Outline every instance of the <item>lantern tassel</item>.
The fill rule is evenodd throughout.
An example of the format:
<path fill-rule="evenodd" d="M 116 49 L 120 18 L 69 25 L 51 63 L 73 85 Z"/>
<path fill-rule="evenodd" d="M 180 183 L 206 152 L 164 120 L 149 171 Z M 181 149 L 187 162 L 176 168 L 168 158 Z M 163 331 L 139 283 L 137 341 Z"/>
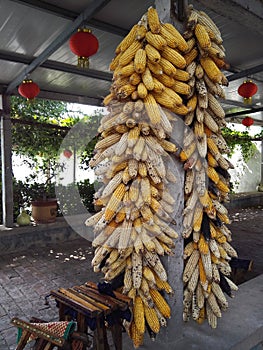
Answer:
<path fill-rule="evenodd" d="M 81 68 L 89 68 L 89 58 L 87 57 L 79 56 L 78 58 L 78 62 L 77 66 Z"/>
<path fill-rule="evenodd" d="M 252 104 L 252 97 L 247 97 L 243 99 L 244 104 L 248 105 Z"/>

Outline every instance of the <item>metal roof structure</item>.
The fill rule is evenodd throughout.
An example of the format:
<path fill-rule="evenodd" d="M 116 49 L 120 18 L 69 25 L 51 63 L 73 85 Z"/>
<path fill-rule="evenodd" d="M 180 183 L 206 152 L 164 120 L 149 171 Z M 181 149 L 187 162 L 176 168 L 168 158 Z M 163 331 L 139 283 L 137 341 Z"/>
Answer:
<path fill-rule="evenodd" d="M 103 98 L 109 93 L 112 78 L 112 74 L 109 70 L 109 65 L 115 54 L 115 49 L 118 44 L 134 24 L 138 22 L 149 6 L 164 2 L 163 0 L 152 1 L 148 0 L 73 0 L 0 0 L 0 93 L 17 94 L 17 86 L 27 77 L 31 78 L 40 86 L 41 92 L 39 97 L 100 106 Z M 216 23 L 222 34 L 226 51 L 226 59 L 230 66 L 229 70 L 226 74 L 230 83 L 226 89 L 226 101 L 222 101 L 228 117 L 243 118 L 245 112 L 252 113 L 256 123 L 262 125 L 263 119 L 263 6 L 262 0 L 252 0 L 248 2 L 244 0 L 194 0 L 190 3 L 197 9 L 205 11 Z M 76 56 L 70 51 L 68 41 L 70 37 L 81 24 L 87 24 L 99 41 L 99 51 L 90 58 L 90 66 L 88 70 L 76 67 Z M 245 106 L 242 99 L 237 92 L 238 87 L 246 78 L 251 78 L 258 86 L 258 92 L 253 98 L 253 105 Z M 176 0 L 174 5 L 179 9 L 188 3 L 184 0 Z"/>

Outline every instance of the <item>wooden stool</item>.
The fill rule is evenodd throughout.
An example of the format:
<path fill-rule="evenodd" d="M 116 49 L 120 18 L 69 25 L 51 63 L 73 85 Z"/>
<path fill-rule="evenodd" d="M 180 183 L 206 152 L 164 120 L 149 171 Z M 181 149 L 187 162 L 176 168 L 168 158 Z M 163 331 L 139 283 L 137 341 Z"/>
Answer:
<path fill-rule="evenodd" d="M 35 325 L 15 317 L 11 321 L 12 324 L 17 327 L 22 329 L 22 335 L 15 350 L 23 350 L 31 336 L 33 335 L 42 340 L 35 348 L 37 350 L 48 350 L 53 349 L 56 345 L 60 349 L 65 348 L 64 345 L 68 342 L 62 337 L 58 337 L 57 335 L 50 331 L 45 330 L 45 331 L 42 330 Z"/>
<path fill-rule="evenodd" d="M 88 334 L 88 328 L 94 331 L 93 338 L 93 348 L 99 350 L 109 350 L 109 346 L 107 336 L 107 329 L 111 330 L 112 337 L 116 350 L 122 350 L 122 327 L 120 313 L 127 310 L 131 303 L 131 299 L 115 291 L 114 292 L 115 297 L 100 293 L 95 283 L 88 282 L 83 285 L 77 286 L 67 289 L 61 288 L 57 291 L 52 290 L 50 294 L 54 297 L 58 304 L 59 310 L 59 321 L 67 320 L 68 312 L 75 313 L 71 317 L 77 321 L 77 331 L 81 334 Z M 106 321 L 114 317 L 114 324 L 111 325 Z"/>

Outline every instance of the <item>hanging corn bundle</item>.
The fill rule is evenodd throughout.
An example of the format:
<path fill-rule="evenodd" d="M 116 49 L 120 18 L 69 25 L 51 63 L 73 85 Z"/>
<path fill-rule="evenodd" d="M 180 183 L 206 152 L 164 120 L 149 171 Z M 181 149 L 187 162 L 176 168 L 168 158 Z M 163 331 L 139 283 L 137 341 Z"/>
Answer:
<path fill-rule="evenodd" d="M 226 125 L 224 111 L 218 100 L 219 97 L 224 98 L 223 86 L 229 84 L 221 69 L 227 66 L 225 59 L 225 53 L 220 32 L 213 21 L 203 11 L 197 11 L 190 7 L 187 22 L 187 29 L 184 35 L 189 47 L 185 57 L 187 63 L 186 70 L 190 76 L 191 93 L 187 96 L 188 100 L 186 104 L 191 110 L 185 117 L 185 123 L 188 127 L 184 136 L 184 149 L 181 153 L 181 160 L 185 162 L 186 175 L 185 182 L 184 236 L 185 240 L 184 256 L 185 262 L 183 280 L 185 284 L 184 295 L 184 320 L 188 321 L 191 317 L 199 323 L 203 322 L 206 317 L 211 328 L 217 327 L 217 320 L 221 315 L 221 311 L 227 309 L 228 303 L 224 293 L 231 296 L 233 290 L 237 290 L 236 286 L 229 278 L 231 272 L 230 261 L 232 257 L 237 257 L 237 253 L 230 244 L 231 240 L 231 232 L 226 226 L 229 222 L 228 212 L 223 203 L 228 200 L 229 186 L 229 176 L 228 169 L 233 167 L 223 155 L 228 153 L 228 147 L 221 133 L 221 128 Z"/>
<path fill-rule="evenodd" d="M 190 110 L 183 102 L 182 94 L 186 95 L 191 91 L 187 81 L 190 75 L 185 71 L 186 62 L 182 54 L 188 49 L 186 41 L 170 23 L 161 24 L 156 9 L 151 7 L 118 46 L 116 50 L 116 56 L 109 65 L 114 74 L 110 93 L 103 101 L 109 112 L 101 121 L 99 131 L 101 138 L 96 144 L 94 157 L 90 162 L 90 166 L 95 168 L 95 175 L 102 176 L 104 185 L 95 195 L 95 204 L 102 207 L 100 211 L 86 221 L 86 225 L 94 227 L 95 236 L 93 243 L 95 254 L 92 263 L 95 271 L 102 271 L 106 281 L 112 281 L 118 276 L 123 275 L 123 285 L 122 292 L 133 299 L 133 320 L 126 327 L 135 347 L 140 346 L 143 341 L 145 330 L 149 330 L 151 337 L 155 336 L 171 315 L 171 310 L 164 297 L 164 293 L 173 293 L 168 281 L 167 274 L 160 257 L 172 253 L 177 235 L 171 224 L 177 204 L 174 198 L 170 195 L 171 187 L 176 180 L 175 171 L 172 167 L 173 162 L 169 162 L 169 157 L 181 152 L 175 144 L 169 140 L 176 119 L 171 112 L 185 116 Z"/>
<path fill-rule="evenodd" d="M 102 176 L 103 186 L 95 195 L 95 204 L 101 206 L 101 210 L 86 221 L 86 226 L 93 226 L 95 237 L 93 243 L 95 254 L 92 262 L 95 272 L 103 271 L 106 282 L 123 276 L 122 292 L 133 299 L 133 317 L 131 323 L 126 323 L 126 328 L 136 348 L 142 344 L 146 328 L 153 338 L 172 314 L 163 293 L 173 293 L 160 256 L 172 253 L 177 234 L 172 225 L 176 206 L 175 199 L 170 195 L 173 184 L 176 180 L 174 169 L 168 159 L 177 155 L 183 163 L 186 173 L 185 182 L 184 237 L 186 242 L 184 252 L 185 265 L 183 279 L 185 284 L 184 299 L 184 320 L 191 317 L 201 323 L 206 317 L 210 325 L 216 327 L 217 318 L 221 316 L 221 310 L 228 308 L 224 292 L 229 295 L 237 288 L 229 278 L 230 270 L 229 260 L 237 254 L 229 243 L 231 239 L 231 233 L 226 225 L 230 222 L 223 201 L 227 200 L 229 189 L 228 169 L 232 165 L 221 155 L 228 150 L 219 128 L 225 125 L 224 112 L 217 99 L 224 96 L 222 86 L 228 83 L 221 71 L 225 64 L 225 55 L 219 30 L 206 14 L 191 9 L 187 24 L 187 29 L 183 37 L 172 24 L 160 22 L 157 12 L 152 6 L 116 48 L 116 55 L 110 65 L 113 75 L 113 81 L 109 95 L 103 101 L 109 112 L 101 121 L 99 131 L 101 138 L 95 146 L 95 154 L 89 165 L 95 168 L 95 175 Z M 187 126 L 185 130 L 183 149 L 170 138 L 177 123 L 173 113 L 182 116 Z"/>

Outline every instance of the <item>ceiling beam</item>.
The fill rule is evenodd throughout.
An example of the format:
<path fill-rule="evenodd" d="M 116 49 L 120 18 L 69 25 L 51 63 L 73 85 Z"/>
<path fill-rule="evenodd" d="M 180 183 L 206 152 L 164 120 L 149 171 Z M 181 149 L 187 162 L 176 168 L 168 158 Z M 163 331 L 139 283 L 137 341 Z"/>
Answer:
<path fill-rule="evenodd" d="M 247 110 L 230 113 L 228 113 L 224 116 L 227 118 L 234 117 L 247 114 L 253 114 L 263 111 L 263 107 L 258 107 L 260 108 L 252 108 L 251 110 L 245 111 Z"/>
<path fill-rule="evenodd" d="M 47 60 L 41 64 L 40 67 L 54 70 L 64 72 L 71 73 L 77 75 L 88 77 L 105 81 L 112 81 L 112 77 L 113 77 L 112 73 L 91 69 L 85 69 L 78 67 L 74 65 L 64 63 L 51 60 Z M 15 53 L 11 53 L 0 51 L 0 60 L 4 60 L 19 63 L 25 64 L 29 64 L 36 58 L 26 56 L 22 54 Z"/>
<path fill-rule="evenodd" d="M 11 1 L 40 10 L 65 19 L 73 21 L 78 17 L 79 13 L 72 11 L 66 9 L 55 5 L 38 0 L 11 0 Z M 92 18 L 88 20 L 87 19 L 86 23 L 94 28 L 110 33 L 121 36 L 123 37 L 127 35 L 129 31 L 123 28 Z"/>
<path fill-rule="evenodd" d="M 263 36 L 263 27 L 262 23 L 263 15 L 263 11 L 262 0 L 249 0 L 251 1 L 243 0 L 194 0 L 191 2 L 195 5 L 196 4 L 201 4 L 205 8 L 209 9 L 222 16 L 234 22 L 241 24 L 241 25 L 249 28 L 253 28 L 253 31 L 257 32 Z"/>
<path fill-rule="evenodd" d="M 27 76 L 29 74 L 43 63 L 51 55 L 67 41 L 70 37 L 78 28 L 83 22 L 90 19 L 97 12 L 107 4 L 111 0 L 93 0 L 93 2 L 75 19 L 73 23 L 70 23 L 60 35 L 35 59 L 8 85 L 6 93 L 10 94 Z"/>
<path fill-rule="evenodd" d="M 233 81 L 244 77 L 248 77 L 249 76 L 257 73 L 263 71 L 263 64 L 260 65 L 235 73 L 232 74 L 227 76 L 228 81 Z"/>

